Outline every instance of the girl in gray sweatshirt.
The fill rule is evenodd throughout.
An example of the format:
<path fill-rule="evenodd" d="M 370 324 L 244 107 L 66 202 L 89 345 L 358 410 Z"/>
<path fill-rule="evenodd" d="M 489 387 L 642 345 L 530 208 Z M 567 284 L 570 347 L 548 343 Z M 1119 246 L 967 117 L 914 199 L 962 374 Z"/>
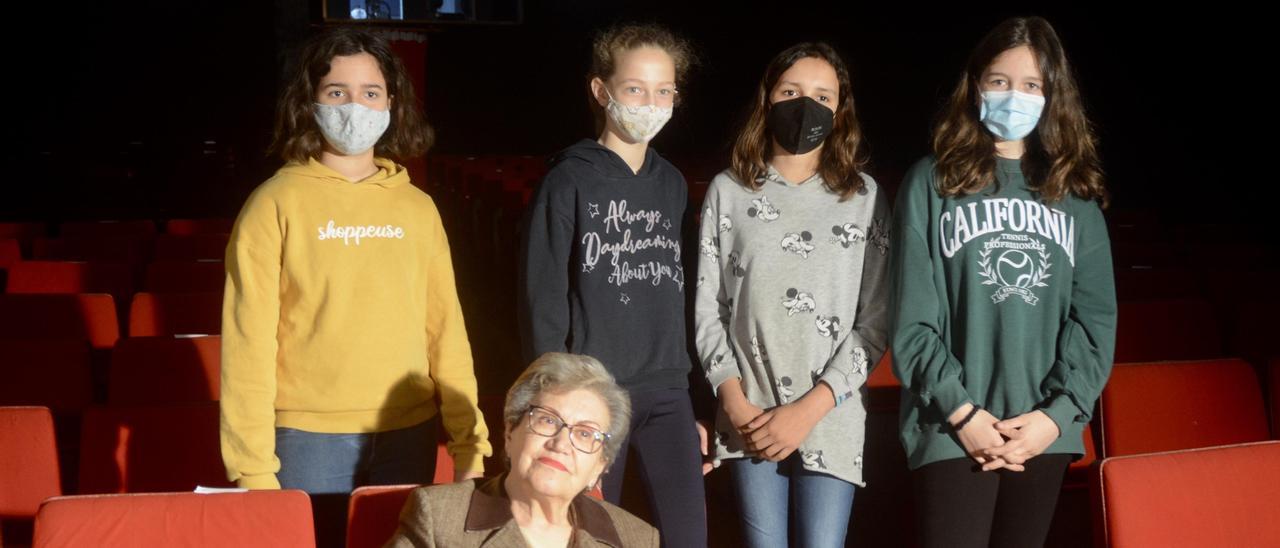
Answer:
<path fill-rule="evenodd" d="M 865 164 L 847 68 L 835 51 L 824 43 L 799 44 L 779 54 L 768 68 L 758 90 L 755 107 L 735 145 L 731 168 L 712 180 L 701 214 L 696 300 L 697 349 L 707 377 L 720 402 L 715 432 L 715 456 L 730 469 L 744 523 L 744 537 L 749 546 L 787 546 L 789 508 L 795 508 L 794 539 L 807 546 L 843 546 L 855 485 L 862 485 L 862 449 L 865 417 L 864 382 L 886 347 L 889 216 L 886 199 L 873 179 L 858 170 Z"/>

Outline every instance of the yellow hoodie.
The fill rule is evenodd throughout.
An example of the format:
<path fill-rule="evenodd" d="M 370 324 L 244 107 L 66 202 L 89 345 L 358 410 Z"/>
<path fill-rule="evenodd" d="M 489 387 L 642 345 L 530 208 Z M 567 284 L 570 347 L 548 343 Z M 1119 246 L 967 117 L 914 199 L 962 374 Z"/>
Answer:
<path fill-rule="evenodd" d="M 407 171 L 390 160 L 375 159 L 379 172 L 355 184 L 313 159 L 307 164 L 289 163 L 252 193 L 237 219 L 226 255 L 227 276 L 223 312 L 221 406 L 221 448 L 230 479 L 247 488 L 278 488 L 279 459 L 274 455 L 276 426 L 321 433 L 368 433 L 405 428 L 434 417 L 438 410 L 434 398 L 439 392 L 444 425 L 451 438 L 448 448 L 458 471 L 482 471 L 482 457 L 492 454 L 488 433 L 477 404 L 477 390 L 470 348 L 457 295 L 448 242 L 433 200 L 410 183 Z"/>

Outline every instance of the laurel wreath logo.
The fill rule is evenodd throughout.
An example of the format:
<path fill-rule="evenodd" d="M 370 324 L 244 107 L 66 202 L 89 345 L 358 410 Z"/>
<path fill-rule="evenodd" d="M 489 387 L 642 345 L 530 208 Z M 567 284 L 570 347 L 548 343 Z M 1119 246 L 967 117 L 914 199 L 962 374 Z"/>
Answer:
<path fill-rule="evenodd" d="M 1049 285 L 1043 281 L 1053 276 L 1049 271 L 1053 264 L 1049 262 L 1050 254 L 1045 250 L 1038 250 L 1039 260 L 1037 266 L 1039 267 L 1033 270 L 1030 287 L 1046 287 Z M 980 267 L 980 275 L 984 278 L 983 285 L 1001 285 L 996 272 L 990 263 L 991 249 L 980 251 L 980 260 L 977 262 Z"/>

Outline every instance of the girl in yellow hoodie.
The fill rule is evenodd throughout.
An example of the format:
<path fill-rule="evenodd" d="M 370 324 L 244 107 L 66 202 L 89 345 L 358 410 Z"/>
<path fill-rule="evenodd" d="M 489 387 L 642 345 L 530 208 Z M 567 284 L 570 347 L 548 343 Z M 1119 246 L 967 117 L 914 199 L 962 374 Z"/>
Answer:
<path fill-rule="evenodd" d="M 457 479 L 481 476 L 483 457 L 492 454 L 478 402 L 470 348 L 456 291 L 447 239 L 433 200 L 411 184 L 405 168 L 382 156 L 409 157 L 423 154 L 433 138 L 419 111 L 405 69 L 384 40 L 357 29 L 335 29 L 308 43 L 280 101 L 273 147 L 288 163 L 250 195 L 237 220 L 226 256 L 227 277 L 223 315 L 221 448 L 230 479 L 247 488 L 298 488 L 314 494 L 346 493 L 363 484 L 430 483 L 433 476 L 437 421 L 443 418 Z"/>

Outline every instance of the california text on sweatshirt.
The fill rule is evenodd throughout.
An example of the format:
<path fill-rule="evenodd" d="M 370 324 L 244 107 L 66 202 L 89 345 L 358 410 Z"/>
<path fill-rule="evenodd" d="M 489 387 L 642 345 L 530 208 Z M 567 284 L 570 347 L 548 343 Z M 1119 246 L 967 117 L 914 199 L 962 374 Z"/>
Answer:
<path fill-rule="evenodd" d="M 981 406 L 1002 420 L 1040 409 L 1056 423 L 1061 434 L 1044 453 L 1083 454 L 1082 432 L 1112 368 L 1116 318 L 1116 305 L 1108 236 L 1099 204 L 1070 195 L 1057 203 L 1047 203 L 1026 183 L 1019 160 L 997 158 L 996 182 L 974 195 L 945 197 L 937 193 L 933 158 L 924 158 L 908 172 L 898 195 L 894 231 L 897 242 L 892 254 L 894 312 L 892 344 L 894 371 L 903 384 L 900 433 L 911 469 L 941 460 L 966 457 L 945 419 L 967 401 Z"/>

